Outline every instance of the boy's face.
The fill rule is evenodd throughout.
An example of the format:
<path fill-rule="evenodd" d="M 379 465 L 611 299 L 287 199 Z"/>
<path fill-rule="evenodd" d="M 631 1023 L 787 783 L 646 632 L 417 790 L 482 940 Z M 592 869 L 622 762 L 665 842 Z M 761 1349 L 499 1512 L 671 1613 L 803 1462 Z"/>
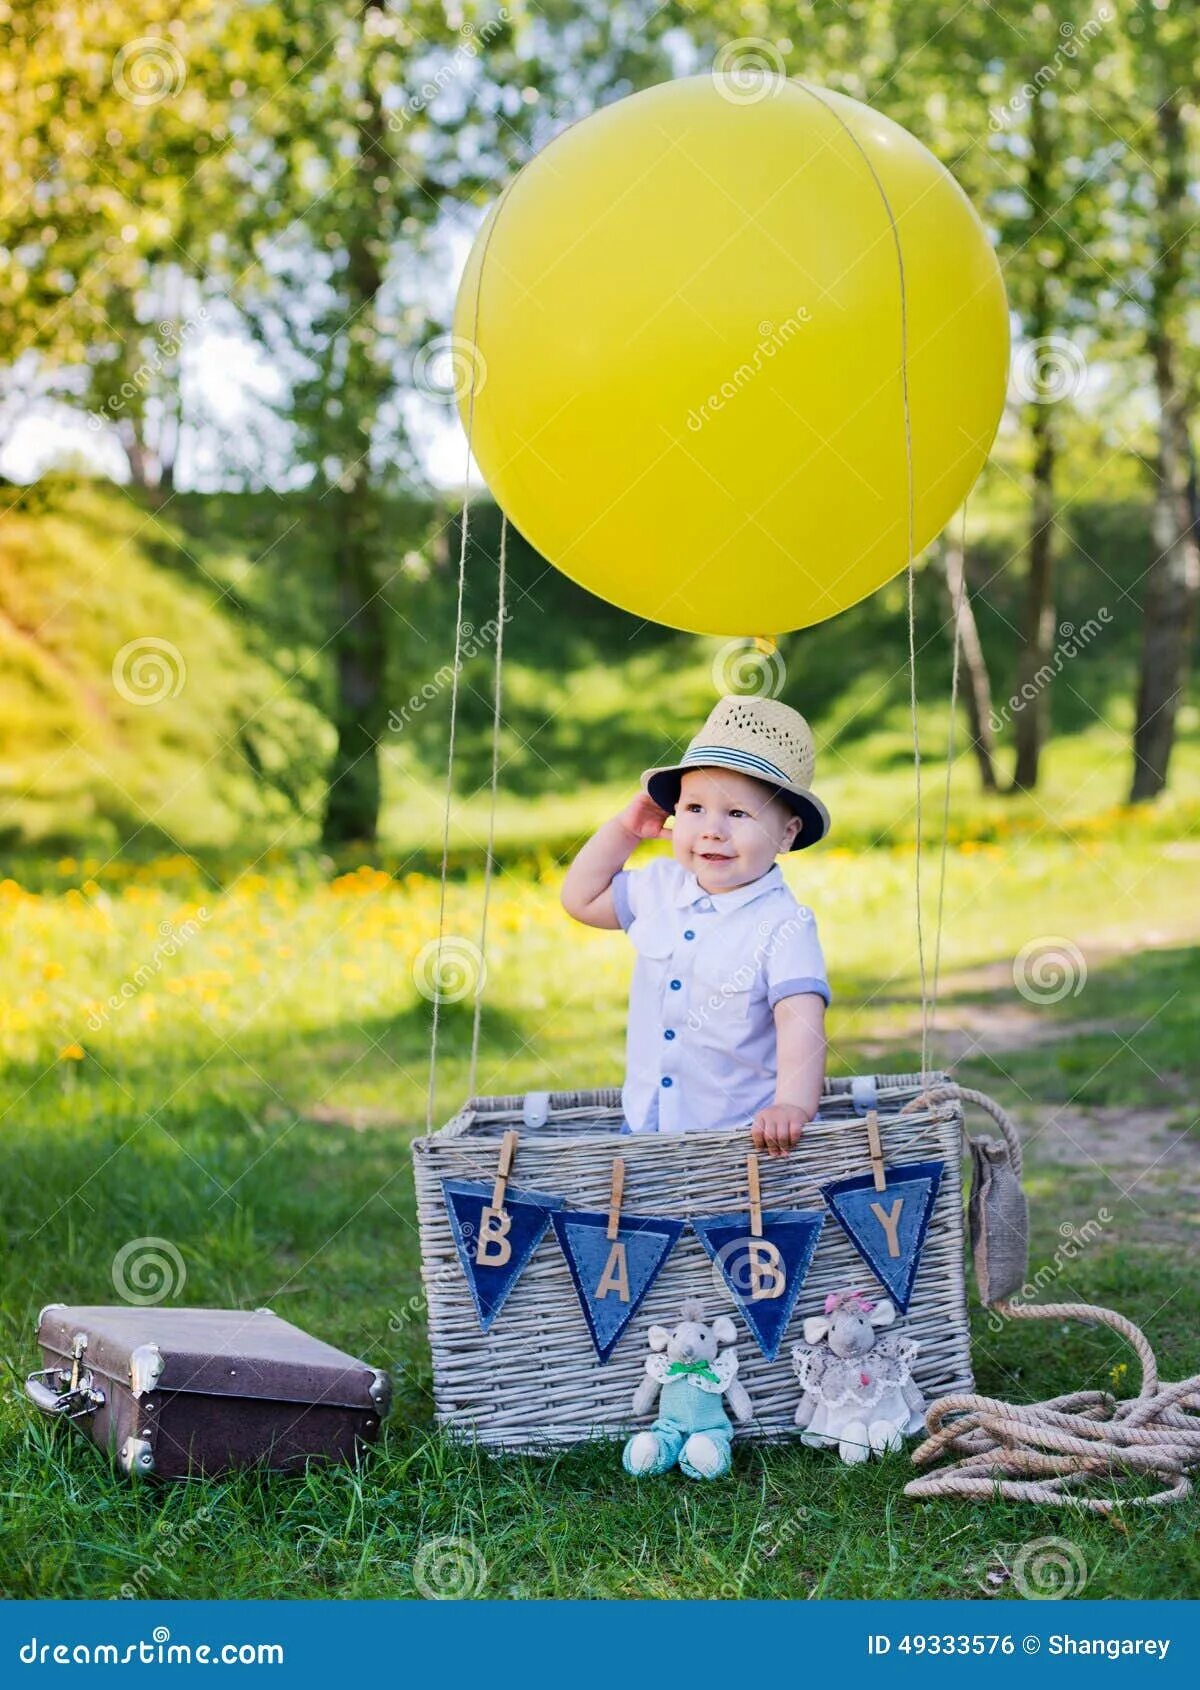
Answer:
<path fill-rule="evenodd" d="M 672 830 L 673 856 L 694 874 L 705 891 L 719 893 L 747 883 L 767 872 L 778 854 L 790 848 L 803 823 L 771 786 L 743 773 L 715 768 L 699 768 L 684 772 Z"/>

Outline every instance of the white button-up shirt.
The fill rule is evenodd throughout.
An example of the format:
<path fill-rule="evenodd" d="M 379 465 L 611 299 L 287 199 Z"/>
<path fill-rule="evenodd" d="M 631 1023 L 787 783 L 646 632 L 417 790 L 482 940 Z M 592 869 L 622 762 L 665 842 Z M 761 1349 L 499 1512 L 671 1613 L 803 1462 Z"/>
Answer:
<path fill-rule="evenodd" d="M 814 991 L 829 1005 L 831 995 L 813 913 L 794 898 L 777 863 L 759 879 L 727 892 L 711 895 L 672 857 L 659 857 L 639 871 L 620 870 L 611 882 L 615 910 L 637 953 L 630 993 L 623 1110 L 633 1132 L 669 1132 L 750 1126 L 758 1111 L 773 1102 L 778 1068 L 773 1006 L 786 996 Z"/>

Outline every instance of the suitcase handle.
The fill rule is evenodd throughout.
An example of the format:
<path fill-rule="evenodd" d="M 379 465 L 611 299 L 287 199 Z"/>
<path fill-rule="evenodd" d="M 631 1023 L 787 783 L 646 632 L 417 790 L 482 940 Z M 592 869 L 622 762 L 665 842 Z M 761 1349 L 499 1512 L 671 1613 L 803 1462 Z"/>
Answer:
<path fill-rule="evenodd" d="M 39 1410 L 52 1417 L 81 1418 L 94 1412 L 105 1400 L 104 1391 L 93 1388 L 89 1372 L 81 1374 L 76 1387 L 64 1391 L 55 1389 L 42 1382 L 48 1377 L 59 1374 L 59 1369 L 46 1369 L 30 1374 L 25 1381 L 26 1394 Z"/>

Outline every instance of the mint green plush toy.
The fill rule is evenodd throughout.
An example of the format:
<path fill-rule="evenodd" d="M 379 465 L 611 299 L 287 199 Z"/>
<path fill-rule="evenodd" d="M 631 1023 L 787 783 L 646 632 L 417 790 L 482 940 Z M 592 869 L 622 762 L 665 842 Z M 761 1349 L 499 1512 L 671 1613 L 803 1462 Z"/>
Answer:
<path fill-rule="evenodd" d="M 648 1413 L 658 1399 L 658 1416 L 649 1430 L 634 1434 L 624 1447 L 623 1468 L 636 1478 L 664 1473 L 676 1464 L 691 1478 L 714 1479 L 730 1468 L 732 1428 L 724 1403 L 726 1395 L 735 1418 L 744 1424 L 753 1416 L 749 1396 L 737 1378 L 738 1363 L 735 1349 L 718 1347 L 735 1343 L 736 1330 L 731 1319 L 722 1315 L 707 1324 L 702 1303 L 692 1299 L 681 1306 L 682 1321 L 671 1331 L 656 1324 L 649 1329 L 648 1340 L 652 1352 L 645 1362 L 647 1376 L 633 1396 L 633 1412 L 639 1415 Z"/>

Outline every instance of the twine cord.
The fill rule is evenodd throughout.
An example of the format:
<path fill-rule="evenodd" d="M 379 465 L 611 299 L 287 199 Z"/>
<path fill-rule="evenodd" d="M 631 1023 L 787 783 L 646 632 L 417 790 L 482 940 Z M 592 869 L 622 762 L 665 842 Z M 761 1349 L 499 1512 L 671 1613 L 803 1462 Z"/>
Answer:
<path fill-rule="evenodd" d="M 1025 1501 L 1108 1514 L 1124 1506 L 1163 1506 L 1191 1494 L 1190 1473 L 1200 1464 L 1200 1373 L 1171 1384 L 1160 1383 L 1155 1355 L 1143 1332 L 1125 1316 L 1101 1306 L 1071 1303 L 1031 1305 L 1000 1301 L 991 1306 L 1005 1318 L 1021 1320 L 1075 1320 L 1108 1326 L 1127 1340 L 1141 1364 L 1138 1396 L 1118 1401 L 1108 1391 L 1080 1390 L 1032 1404 L 1013 1404 L 973 1392 L 937 1398 L 926 1410 L 927 1436 L 910 1457 L 916 1467 L 927 1468 L 950 1454 L 958 1459 L 905 1485 L 905 1496 Z M 924 1088 L 899 1113 L 935 1108 L 944 1102 L 973 1103 L 992 1117 L 1008 1146 L 1014 1174 L 1021 1179 L 1022 1157 L 1019 1136 L 1005 1109 L 984 1093 L 949 1081 L 930 1086 L 929 1043 L 938 994 L 965 567 L 955 590 L 952 672 L 932 994 L 928 989 L 921 890 L 923 823 L 915 629 L 914 480 L 908 365 L 908 318 L 904 260 L 896 217 L 875 165 L 845 120 L 815 89 L 797 81 L 837 122 L 866 164 L 888 217 L 897 263 L 900 310 L 900 366 L 906 450 L 907 594 L 910 701 L 915 780 L 915 899 L 922 1010 L 920 1083 Z M 475 994 L 468 1091 L 474 1096 L 485 969 L 488 904 L 493 871 L 506 586 L 507 517 L 501 519 L 497 636 L 494 668 L 490 808 L 480 933 L 480 975 Z M 467 466 L 462 513 L 438 922 L 438 965 L 443 943 L 469 509 L 469 481 L 476 391 L 473 371 L 467 421 Z M 434 995 L 426 1130 L 433 1131 L 440 989 Z M 477 346 L 484 265 L 504 199 L 502 195 L 481 256 L 474 306 L 472 354 Z M 1123 1480 L 1158 1478 L 1163 1487 L 1151 1494 L 1119 1494 Z M 1080 1487 L 1103 1480 L 1108 1494 L 1079 1495 Z M 967 511 L 963 505 L 963 554 Z"/>

